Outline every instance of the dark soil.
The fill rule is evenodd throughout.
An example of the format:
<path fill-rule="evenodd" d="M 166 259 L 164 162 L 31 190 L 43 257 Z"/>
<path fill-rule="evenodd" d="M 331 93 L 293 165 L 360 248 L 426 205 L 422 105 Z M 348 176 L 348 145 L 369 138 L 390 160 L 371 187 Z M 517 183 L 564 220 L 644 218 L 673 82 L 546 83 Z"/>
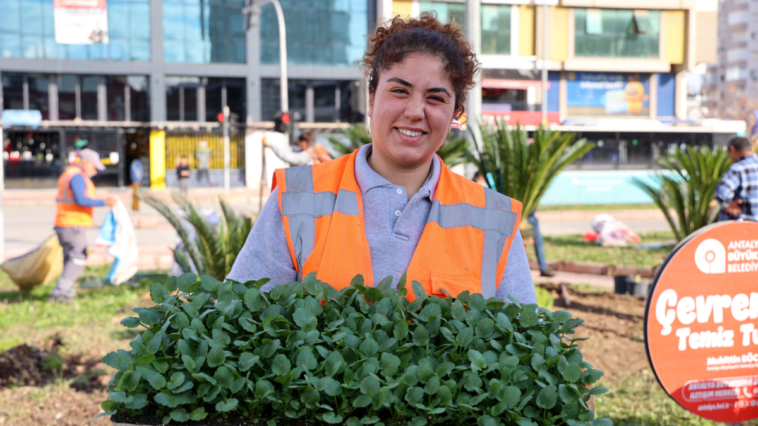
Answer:
<path fill-rule="evenodd" d="M 102 365 L 98 358 L 88 358 L 78 354 L 68 355 L 59 353 L 63 345 L 60 337 L 56 336 L 36 347 L 23 344 L 12 348 L 0 354 L 0 390 L 10 387 L 31 386 L 41 387 L 58 380 L 72 380 L 71 387 L 78 391 L 89 392 L 101 390 L 105 387 L 99 377 L 105 371 L 97 368 L 98 364 Z"/>
<path fill-rule="evenodd" d="M 580 347 L 586 361 L 592 364 L 596 368 L 606 372 L 602 382 L 613 381 L 631 373 L 650 374 L 644 342 L 644 333 L 643 329 L 645 300 L 628 295 L 618 295 L 607 292 L 596 293 L 584 291 L 575 291 L 569 288 L 569 304 L 568 307 L 560 296 L 559 285 L 540 285 L 550 291 L 555 298 L 554 310 L 568 310 L 575 317 L 585 321 L 576 331 L 576 337 L 588 337 L 589 339 L 580 343 Z"/>

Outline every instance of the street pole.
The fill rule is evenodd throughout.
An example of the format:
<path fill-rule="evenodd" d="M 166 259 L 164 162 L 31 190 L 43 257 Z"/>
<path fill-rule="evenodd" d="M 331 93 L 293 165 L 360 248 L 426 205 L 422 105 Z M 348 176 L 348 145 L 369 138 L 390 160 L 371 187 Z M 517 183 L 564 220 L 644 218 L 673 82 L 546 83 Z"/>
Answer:
<path fill-rule="evenodd" d="M 547 53 L 548 47 L 548 17 L 547 0 L 543 0 L 542 11 L 542 88 L 541 115 L 541 124 L 547 126 L 547 96 L 548 92 L 547 88 L 548 80 L 548 57 Z"/>
<path fill-rule="evenodd" d="M 270 0 L 275 9 L 277 16 L 279 31 L 280 59 L 280 69 L 281 111 L 284 112 L 288 112 L 288 87 L 287 64 L 286 30 L 284 17 L 282 9 L 278 0 Z M 264 4 L 267 2 L 263 2 L 260 4 Z"/>
<path fill-rule="evenodd" d="M 481 17 L 480 0 L 466 0 L 465 17 L 465 34 L 474 52 L 477 56 L 481 56 L 481 33 L 480 29 Z M 470 127 L 473 134 L 477 136 L 475 139 L 480 145 L 481 141 L 479 123 L 481 119 L 482 109 L 482 97 L 481 74 L 475 80 L 475 86 L 468 92 L 466 106 L 466 125 Z"/>
<path fill-rule="evenodd" d="M 225 196 L 229 196 L 230 184 L 230 149 L 229 126 L 229 121 L 230 111 L 228 106 L 223 106 L 223 113 L 224 116 L 223 127 L 224 155 L 224 192 Z"/>

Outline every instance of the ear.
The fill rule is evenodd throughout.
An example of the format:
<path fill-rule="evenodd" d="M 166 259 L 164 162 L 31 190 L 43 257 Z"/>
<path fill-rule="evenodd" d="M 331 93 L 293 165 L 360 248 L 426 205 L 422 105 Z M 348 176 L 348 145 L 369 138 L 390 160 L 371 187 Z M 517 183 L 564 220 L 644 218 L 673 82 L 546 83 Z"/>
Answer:
<path fill-rule="evenodd" d="M 371 118 L 373 109 L 374 97 L 374 93 L 369 93 L 367 117 Z"/>

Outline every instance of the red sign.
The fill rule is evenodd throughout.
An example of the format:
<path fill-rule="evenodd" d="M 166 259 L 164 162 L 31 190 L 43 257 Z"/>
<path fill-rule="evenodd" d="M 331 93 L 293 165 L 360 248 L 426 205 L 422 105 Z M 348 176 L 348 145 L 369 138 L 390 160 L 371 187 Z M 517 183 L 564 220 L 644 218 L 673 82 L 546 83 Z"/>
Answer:
<path fill-rule="evenodd" d="M 758 418 L 758 305 L 758 223 L 746 222 L 723 222 L 703 229 L 677 246 L 667 259 L 657 276 L 647 303 L 645 322 L 646 347 L 652 368 L 665 391 L 683 407 L 700 416 L 717 422 L 736 423 Z"/>
<path fill-rule="evenodd" d="M 490 123 L 494 123 L 496 119 L 501 119 L 506 121 L 508 125 L 513 126 L 517 124 L 524 126 L 538 126 L 542 120 L 542 115 L 540 111 L 493 111 L 484 109 L 482 112 L 482 121 Z M 547 120 L 549 124 L 560 124 L 559 112 L 553 111 L 549 111 L 547 114 Z"/>

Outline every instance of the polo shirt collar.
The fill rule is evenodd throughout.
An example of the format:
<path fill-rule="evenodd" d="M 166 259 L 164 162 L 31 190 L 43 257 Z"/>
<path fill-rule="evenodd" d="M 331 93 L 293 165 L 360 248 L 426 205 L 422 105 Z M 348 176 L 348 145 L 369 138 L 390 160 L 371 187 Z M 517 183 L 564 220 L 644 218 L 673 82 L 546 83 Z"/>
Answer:
<path fill-rule="evenodd" d="M 379 187 L 396 186 L 380 175 L 369 166 L 367 159 L 372 149 L 372 144 L 367 144 L 360 148 L 355 160 L 355 176 L 362 193 L 366 193 L 370 190 Z M 433 199 L 439 179 L 441 166 L 438 155 L 433 156 L 432 168 L 424 184 L 416 194 Z"/>

